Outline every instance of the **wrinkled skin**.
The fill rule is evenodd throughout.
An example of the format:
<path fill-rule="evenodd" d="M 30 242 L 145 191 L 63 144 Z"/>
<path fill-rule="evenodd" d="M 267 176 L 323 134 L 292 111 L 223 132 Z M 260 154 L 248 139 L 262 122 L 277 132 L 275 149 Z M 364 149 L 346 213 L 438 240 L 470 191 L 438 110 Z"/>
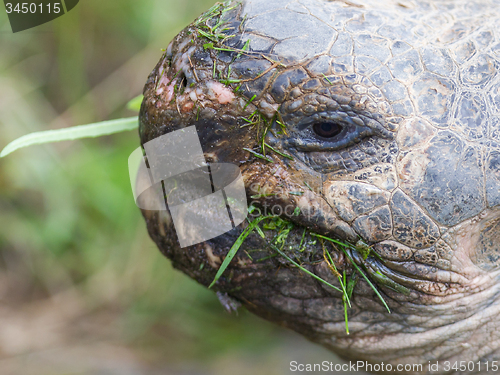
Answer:
<path fill-rule="evenodd" d="M 375 283 L 392 311 L 388 313 L 369 285 L 361 280 L 356 284 L 349 313 L 350 336 L 345 331 L 342 295 L 295 268 L 272 250 L 256 231 L 250 235 L 213 289 L 229 295 L 255 314 L 292 329 L 348 359 L 390 364 L 425 364 L 437 361 L 491 361 L 500 359 L 500 118 L 500 33 L 500 7 L 488 0 L 380 1 L 248 0 L 223 14 L 228 38 L 222 43 L 233 52 L 202 47 L 209 41 L 198 33 L 199 25 L 190 25 L 173 40 L 146 83 L 140 118 L 141 143 L 178 129 L 195 124 L 208 162 L 228 162 L 240 166 L 250 201 L 264 213 L 279 214 L 294 223 L 286 245 L 303 266 L 336 286 L 340 284 L 324 260 L 321 241 L 305 236 L 305 251 L 297 252 L 305 229 L 353 244 L 361 239 L 373 249 L 366 261 L 354 252 L 350 253 L 367 274 L 381 273 L 409 293 L 380 282 Z M 211 241 L 180 249 L 168 212 L 143 211 L 151 237 L 175 266 L 207 287 L 245 224 Z M 273 163 L 257 158 L 242 148 L 261 152 L 260 139 L 264 135 L 268 144 L 293 159 L 268 151 Z M 344 253 L 326 243 L 337 268 L 350 276 L 354 272 Z M 256 110 L 273 125 L 268 133 L 244 120 Z M 221 84 L 214 76 L 225 78 L 231 64 L 230 79 L 244 81 Z M 403 370 L 399 373 L 429 373 L 427 365 L 421 371 Z M 207 23 L 213 25 L 221 19 L 219 13 Z M 248 53 L 239 52 L 250 38 Z M 276 120 L 286 124 L 284 133 Z M 289 214 L 299 207 L 300 215 Z"/>

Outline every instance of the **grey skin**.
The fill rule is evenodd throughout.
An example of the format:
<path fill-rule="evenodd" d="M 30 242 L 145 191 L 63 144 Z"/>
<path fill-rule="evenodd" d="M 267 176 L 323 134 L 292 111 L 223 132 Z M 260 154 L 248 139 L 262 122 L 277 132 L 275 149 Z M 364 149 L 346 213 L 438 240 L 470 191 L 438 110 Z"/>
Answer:
<path fill-rule="evenodd" d="M 253 231 L 213 289 L 242 303 L 249 311 L 298 332 L 348 359 L 393 365 L 393 373 L 443 374 L 456 372 L 445 367 L 445 361 L 474 361 L 464 373 L 487 373 L 485 363 L 500 360 L 500 114 L 500 5 L 489 0 L 381 1 L 249 0 L 227 6 L 232 9 L 205 22 L 212 26 L 223 20 L 226 39 L 217 45 L 199 34 L 200 23 L 189 26 L 174 39 L 147 80 L 140 116 L 141 144 L 177 129 L 195 124 L 207 161 L 235 163 L 242 171 L 249 200 L 264 214 L 273 212 L 294 223 L 283 249 L 307 269 L 338 287 L 338 280 L 324 260 L 321 241 L 309 236 L 310 231 L 354 244 L 361 239 L 373 249 L 365 261 L 355 250 L 350 253 L 375 283 L 391 310 L 389 314 L 368 284 L 360 279 L 355 287 L 349 317 L 350 336 L 345 331 L 342 295 L 299 270 L 269 247 L 270 240 Z M 175 266 L 207 287 L 245 224 L 208 242 L 180 249 L 168 211 L 143 211 L 151 237 Z M 339 271 L 354 274 L 353 266 L 339 249 L 323 242 Z M 269 162 L 256 157 L 243 148 L 261 152 L 261 138 L 292 160 L 267 149 Z M 266 134 L 262 124 L 249 126 L 246 120 L 256 110 L 272 125 Z M 397 370 L 397 364 L 423 364 L 422 369 Z M 429 371 L 428 362 L 440 362 L 439 371 Z M 208 43 L 224 47 L 233 51 L 214 50 Z M 249 50 L 240 53 L 249 38 Z M 300 249 L 304 227 L 307 233 Z M 276 120 L 285 124 L 285 133 Z"/>

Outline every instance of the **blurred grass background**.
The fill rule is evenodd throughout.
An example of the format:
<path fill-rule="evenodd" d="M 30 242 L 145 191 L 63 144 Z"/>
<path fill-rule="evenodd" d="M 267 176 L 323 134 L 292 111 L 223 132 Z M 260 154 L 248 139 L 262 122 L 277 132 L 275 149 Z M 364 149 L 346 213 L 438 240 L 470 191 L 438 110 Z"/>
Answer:
<path fill-rule="evenodd" d="M 0 375 L 10 374 L 288 374 L 290 360 L 308 362 L 334 359 L 331 354 L 294 334 L 269 324 L 241 310 L 239 316 L 227 314 L 214 295 L 171 267 L 169 261 L 162 257 L 147 235 L 142 217 L 133 202 L 128 180 L 127 157 L 139 145 L 136 131 L 96 139 L 32 147 L 17 152 L 0 161 Z M 82 0 L 79 5 L 65 16 L 33 29 L 12 34 L 2 5 L 0 17 L 0 149 L 12 140 L 27 133 L 135 115 L 125 108 L 126 102 L 141 93 L 145 80 L 173 36 L 213 4 L 213 0 L 144 0 Z"/>

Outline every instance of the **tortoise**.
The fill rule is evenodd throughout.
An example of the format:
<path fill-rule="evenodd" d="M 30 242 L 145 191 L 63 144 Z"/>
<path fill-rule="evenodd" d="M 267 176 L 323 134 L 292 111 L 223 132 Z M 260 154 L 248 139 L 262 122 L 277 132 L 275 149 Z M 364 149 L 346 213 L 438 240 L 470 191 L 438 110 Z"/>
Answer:
<path fill-rule="evenodd" d="M 141 144 L 187 126 L 195 126 L 207 163 L 233 163 L 240 168 L 252 213 L 247 221 L 219 237 L 181 249 L 169 211 L 143 210 L 149 234 L 164 255 L 171 259 L 174 266 L 208 287 L 228 253 L 247 226 L 253 225 L 231 263 L 213 287 L 225 300 L 240 303 L 259 316 L 296 331 L 347 359 L 388 366 L 393 373 L 493 373 L 500 358 L 500 132 L 500 9 L 494 0 L 275 0 L 247 0 L 217 4 L 174 37 L 145 84 L 139 130 Z M 266 219 L 254 226 L 259 217 Z"/>

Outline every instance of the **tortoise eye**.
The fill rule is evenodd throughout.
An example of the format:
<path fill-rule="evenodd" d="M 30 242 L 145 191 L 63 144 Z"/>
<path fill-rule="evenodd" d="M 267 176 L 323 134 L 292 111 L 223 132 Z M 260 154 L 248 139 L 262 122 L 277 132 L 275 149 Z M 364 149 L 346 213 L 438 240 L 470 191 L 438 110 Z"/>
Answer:
<path fill-rule="evenodd" d="M 313 131 L 318 135 L 324 138 L 332 138 L 339 134 L 342 130 L 342 126 L 336 123 L 332 122 L 322 122 L 318 123 L 313 124 Z"/>

